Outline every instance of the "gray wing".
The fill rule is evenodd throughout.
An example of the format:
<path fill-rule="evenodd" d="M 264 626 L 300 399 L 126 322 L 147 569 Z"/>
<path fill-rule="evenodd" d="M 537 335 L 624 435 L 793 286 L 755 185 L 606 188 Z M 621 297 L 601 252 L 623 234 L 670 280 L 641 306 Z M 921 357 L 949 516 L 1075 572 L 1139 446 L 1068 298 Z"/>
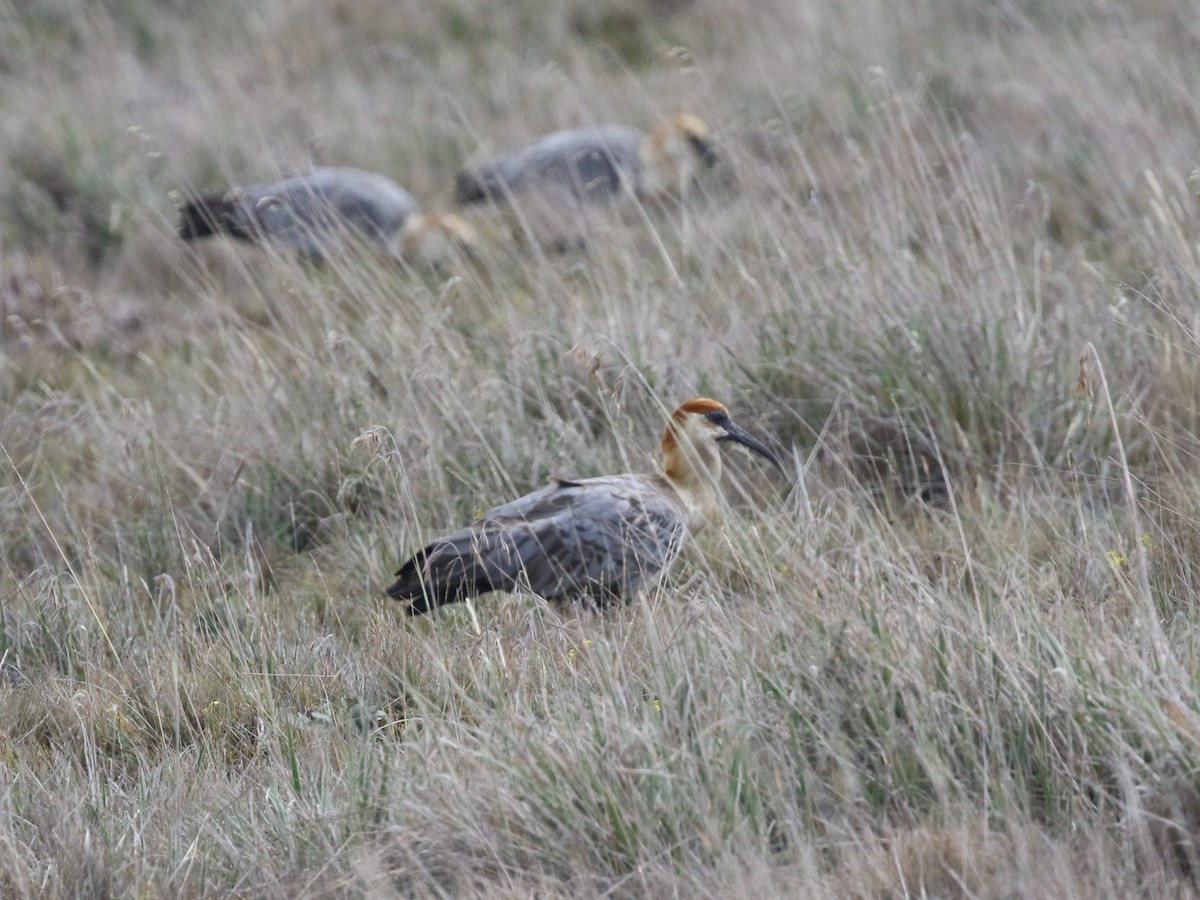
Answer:
<path fill-rule="evenodd" d="M 489 563 L 515 582 L 550 600 L 586 593 L 604 599 L 630 596 L 647 580 L 656 577 L 679 547 L 686 531 L 686 519 L 678 503 L 654 479 L 637 476 L 618 476 L 577 481 L 558 481 L 522 499 L 490 511 L 480 523 L 491 533 Z"/>
<path fill-rule="evenodd" d="M 438 539 L 418 553 L 397 572 L 397 581 L 386 593 L 396 599 L 408 601 L 411 615 L 494 590 L 529 590 L 551 600 L 587 594 L 605 600 L 629 597 L 646 581 L 657 576 L 677 550 L 686 533 L 686 517 L 679 502 L 659 478 L 631 475 L 572 481 L 556 481 L 531 494 L 490 511 L 470 527 Z"/>
<path fill-rule="evenodd" d="M 458 173 L 458 197 L 461 203 L 486 199 L 503 200 L 508 194 L 531 190 L 562 191 L 577 199 L 598 199 L 615 195 L 628 187 L 635 190 L 640 181 L 642 168 L 639 151 L 642 133 L 634 129 L 616 126 L 557 132 L 518 152 L 494 159 L 481 166 Z"/>
<path fill-rule="evenodd" d="M 238 226 L 248 232 L 254 230 L 274 242 L 289 246 L 315 258 L 325 255 L 346 228 L 353 229 L 382 244 L 399 231 L 417 206 L 411 196 L 391 180 L 377 174 L 355 169 L 319 168 L 305 175 L 289 178 L 277 183 L 236 189 Z"/>

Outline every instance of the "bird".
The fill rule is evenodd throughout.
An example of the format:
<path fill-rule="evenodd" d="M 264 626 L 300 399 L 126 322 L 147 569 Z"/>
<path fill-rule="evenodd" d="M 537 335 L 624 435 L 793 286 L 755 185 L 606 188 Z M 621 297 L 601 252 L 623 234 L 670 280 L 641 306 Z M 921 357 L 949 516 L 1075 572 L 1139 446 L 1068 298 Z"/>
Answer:
<path fill-rule="evenodd" d="M 478 243 L 474 231 L 466 221 L 452 213 L 419 216 L 414 198 L 390 178 L 355 168 L 317 167 L 307 173 L 288 177 L 276 182 L 231 188 L 223 193 L 201 195 L 184 204 L 180 212 L 179 236 L 188 241 L 223 234 L 248 242 L 289 248 L 314 261 L 323 261 L 338 248 L 350 233 L 358 233 L 396 256 L 428 264 L 446 263 L 456 249 L 470 253 Z"/>
<path fill-rule="evenodd" d="M 392 247 L 393 253 L 403 260 L 430 270 L 442 271 L 452 267 L 456 260 L 464 259 L 470 262 L 479 262 L 479 239 L 474 228 L 461 216 L 447 211 L 416 216 L 407 223 L 399 235 L 398 248 Z"/>
<path fill-rule="evenodd" d="M 631 127 L 611 125 L 554 132 L 524 148 L 460 170 L 456 177 L 456 200 L 462 205 L 486 201 L 505 202 L 517 195 L 537 194 L 555 203 L 605 201 L 629 192 L 643 200 L 661 200 L 682 197 L 702 165 L 710 167 L 716 163 L 717 155 L 704 122 L 694 114 L 680 112 L 669 115 L 648 134 Z"/>
<path fill-rule="evenodd" d="M 717 517 L 719 510 L 720 442 L 737 442 L 770 462 L 782 473 L 784 469 L 776 456 L 759 440 L 734 423 L 723 403 L 697 396 L 678 406 L 669 417 L 661 441 L 662 473 L 624 474 L 574 480 L 555 478 L 536 491 L 488 511 L 473 524 L 433 540 L 402 565 L 385 595 L 406 604 L 405 613 L 413 616 L 493 591 L 530 592 L 550 601 L 589 600 L 601 607 L 630 599 L 664 570 L 689 535 L 694 535 Z"/>

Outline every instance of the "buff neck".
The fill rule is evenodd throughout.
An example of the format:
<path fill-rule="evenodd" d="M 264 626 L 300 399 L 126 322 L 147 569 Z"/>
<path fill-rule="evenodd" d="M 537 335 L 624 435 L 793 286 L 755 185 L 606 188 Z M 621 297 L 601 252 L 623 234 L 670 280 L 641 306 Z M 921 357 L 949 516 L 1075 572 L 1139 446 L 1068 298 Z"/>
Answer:
<path fill-rule="evenodd" d="M 680 421 L 674 418 L 669 422 L 662 439 L 663 474 L 682 500 L 688 510 L 689 530 L 696 532 L 718 516 L 719 509 L 718 487 L 722 471 L 720 452 L 709 429 L 700 417 L 688 415 Z"/>

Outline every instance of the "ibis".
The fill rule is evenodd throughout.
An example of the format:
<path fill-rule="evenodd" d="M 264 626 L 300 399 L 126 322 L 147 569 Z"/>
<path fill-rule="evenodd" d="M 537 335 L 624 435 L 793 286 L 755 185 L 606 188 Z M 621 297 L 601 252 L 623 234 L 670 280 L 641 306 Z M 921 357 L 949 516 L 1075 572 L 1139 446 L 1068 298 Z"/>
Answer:
<path fill-rule="evenodd" d="M 408 192 L 386 176 L 354 168 L 318 167 L 305 174 L 288 177 L 276 182 L 231 188 L 225 192 L 198 196 L 185 204 L 180 211 L 179 235 L 187 241 L 223 234 L 245 241 L 290 249 L 314 261 L 326 260 L 352 233 L 366 238 L 394 255 L 423 264 L 444 264 L 456 250 L 469 254 L 477 244 L 473 228 L 455 214 L 418 215 L 416 202 Z"/>
<path fill-rule="evenodd" d="M 707 398 L 693 398 L 672 411 L 661 440 L 662 472 L 654 474 L 624 474 L 573 480 L 557 478 L 534 492 L 490 510 L 470 526 L 435 539 L 402 565 L 386 595 L 404 603 L 407 614 L 414 615 L 493 591 L 533 593 L 553 602 L 584 598 L 600 606 L 628 600 L 660 575 L 688 535 L 695 534 L 719 515 L 720 444 L 737 442 L 783 470 L 779 460 L 764 444 L 733 422 L 725 405 Z"/>
<path fill-rule="evenodd" d="M 519 194 L 535 194 L 554 202 L 603 201 L 629 192 L 646 201 L 682 196 L 702 166 L 712 166 L 717 158 L 705 123 L 692 113 L 673 113 L 647 134 L 635 128 L 614 125 L 559 131 L 546 136 L 524 148 L 463 169 L 457 174 L 456 195 L 461 204 L 485 201 L 506 201 Z"/>

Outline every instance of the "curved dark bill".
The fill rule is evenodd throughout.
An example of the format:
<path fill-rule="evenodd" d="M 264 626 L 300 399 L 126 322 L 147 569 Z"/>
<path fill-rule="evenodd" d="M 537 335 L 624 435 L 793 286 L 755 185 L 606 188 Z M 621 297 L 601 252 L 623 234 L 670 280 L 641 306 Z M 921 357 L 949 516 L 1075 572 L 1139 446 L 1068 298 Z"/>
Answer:
<path fill-rule="evenodd" d="M 705 140 L 693 135 L 688 137 L 688 141 L 693 150 L 706 166 L 712 167 L 718 161 L 718 156 L 712 144 Z"/>
<path fill-rule="evenodd" d="M 747 432 L 732 422 L 724 424 L 725 434 L 718 438 L 718 441 L 732 441 L 740 444 L 771 462 L 782 474 L 787 475 L 778 458 L 762 443 Z"/>

